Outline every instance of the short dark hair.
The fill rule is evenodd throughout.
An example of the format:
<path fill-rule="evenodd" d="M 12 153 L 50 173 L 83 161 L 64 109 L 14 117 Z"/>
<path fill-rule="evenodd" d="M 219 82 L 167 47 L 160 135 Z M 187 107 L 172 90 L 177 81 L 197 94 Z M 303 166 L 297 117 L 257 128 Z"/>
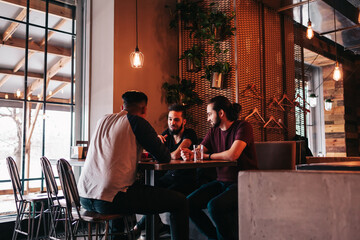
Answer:
<path fill-rule="evenodd" d="M 181 112 L 182 114 L 182 118 L 185 119 L 186 119 L 186 110 L 185 106 L 184 106 L 180 104 L 172 104 L 174 105 L 170 105 L 168 109 L 169 113 L 170 111 Z"/>
<path fill-rule="evenodd" d="M 122 97 L 122 98 L 124 102 L 124 106 L 126 110 L 137 111 L 139 111 L 141 107 L 140 105 L 144 102 L 146 106 L 148 101 L 147 95 L 142 92 L 133 90 L 132 91 L 128 91 L 123 94 Z"/>
<path fill-rule="evenodd" d="M 241 105 L 237 103 L 231 103 L 226 97 L 222 96 L 217 96 L 211 99 L 210 98 L 209 104 L 213 104 L 213 109 L 214 111 L 218 112 L 222 109 L 225 112 L 226 116 L 230 121 L 234 121 L 238 119 L 241 109 Z"/>

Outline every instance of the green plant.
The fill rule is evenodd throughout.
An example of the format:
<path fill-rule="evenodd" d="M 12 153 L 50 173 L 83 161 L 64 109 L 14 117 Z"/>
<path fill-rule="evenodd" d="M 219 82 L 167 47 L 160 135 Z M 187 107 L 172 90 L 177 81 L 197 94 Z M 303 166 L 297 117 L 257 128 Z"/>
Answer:
<path fill-rule="evenodd" d="M 222 41 L 229 37 L 234 35 L 235 27 L 232 27 L 231 22 L 234 19 L 235 15 L 233 12 L 232 15 L 228 16 L 227 14 L 220 11 L 215 11 L 217 12 L 211 12 L 208 19 L 209 23 L 209 27 L 210 27 L 208 39 L 214 42 L 218 41 Z"/>
<path fill-rule="evenodd" d="M 196 104 L 201 104 L 202 102 L 198 94 L 194 91 L 195 87 L 195 82 L 191 82 L 190 80 L 182 79 L 182 80 L 177 76 L 172 76 L 176 81 L 176 83 L 172 84 L 167 83 L 166 81 L 162 86 L 162 87 L 166 92 L 166 101 L 168 104 L 172 104 L 176 103 L 186 105 L 184 106 L 189 107 Z"/>
<path fill-rule="evenodd" d="M 221 73 L 225 75 L 230 72 L 230 64 L 227 62 L 216 61 L 214 65 L 207 65 L 205 68 L 205 75 L 202 76 L 202 78 L 206 78 L 207 80 L 211 81 L 211 77 L 213 72 Z"/>
<path fill-rule="evenodd" d="M 200 69 L 201 67 L 202 58 L 205 56 L 205 52 L 200 46 L 196 45 L 193 46 L 193 47 L 185 51 L 184 52 L 180 58 L 180 60 L 186 59 L 191 60 L 193 61 L 194 65 L 194 67 Z"/>

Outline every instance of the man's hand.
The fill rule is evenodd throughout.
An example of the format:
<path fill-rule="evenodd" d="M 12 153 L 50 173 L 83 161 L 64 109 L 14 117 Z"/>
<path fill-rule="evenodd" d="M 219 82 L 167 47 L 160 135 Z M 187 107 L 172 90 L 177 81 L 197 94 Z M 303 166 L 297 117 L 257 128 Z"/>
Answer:
<path fill-rule="evenodd" d="M 180 151 L 181 149 L 181 154 L 180 152 L 181 158 L 185 161 L 189 161 L 193 160 L 194 154 L 193 156 L 193 151 L 189 150 L 191 149 L 185 148 L 181 148 Z"/>
<path fill-rule="evenodd" d="M 166 139 L 168 135 L 162 136 L 164 135 L 158 135 L 158 137 L 162 143 L 165 143 L 166 141 Z"/>

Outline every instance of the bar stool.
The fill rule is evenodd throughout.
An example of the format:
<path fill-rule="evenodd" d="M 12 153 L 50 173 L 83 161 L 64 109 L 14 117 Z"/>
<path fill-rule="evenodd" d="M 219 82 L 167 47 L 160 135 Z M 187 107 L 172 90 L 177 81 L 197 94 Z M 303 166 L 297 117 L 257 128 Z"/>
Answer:
<path fill-rule="evenodd" d="M 35 223 L 35 218 L 39 218 L 35 239 L 39 238 L 38 237 L 39 231 L 44 211 L 44 203 L 48 200 L 47 194 L 35 194 L 23 195 L 23 189 L 21 184 L 19 175 L 16 163 L 12 157 L 7 157 L 6 160 L 7 165 L 12 184 L 16 206 L 17 214 L 12 238 L 13 240 L 17 239 L 18 234 L 21 234 L 27 236 L 27 239 L 34 239 L 33 232 L 34 227 Z M 28 224 L 27 231 L 22 229 L 21 224 L 27 214 Z M 41 208 L 40 212 L 36 212 L 36 203 L 41 203 Z M 46 225 L 44 220 L 44 230 Z"/>
<path fill-rule="evenodd" d="M 45 180 L 47 192 L 48 200 L 48 208 L 50 212 L 50 220 L 49 235 L 49 239 L 59 240 L 58 235 L 56 231 L 57 226 L 60 221 L 65 223 L 66 217 L 65 219 L 66 203 L 63 194 L 58 190 L 58 186 L 55 179 L 54 173 L 52 169 L 50 161 L 44 156 L 40 158 L 40 161 Z"/>
<path fill-rule="evenodd" d="M 90 211 L 86 211 L 81 208 L 80 199 L 77 188 L 74 175 L 71 167 L 69 163 L 64 159 L 59 159 L 57 165 L 57 167 L 62 188 L 66 203 L 67 226 L 65 230 L 66 236 L 70 235 L 71 239 L 77 236 L 83 236 L 78 234 L 78 227 L 79 223 L 84 222 L 88 223 L 88 239 L 91 239 L 91 235 L 93 237 L 91 225 L 93 222 L 95 225 L 95 234 L 97 240 L 99 236 L 104 236 L 105 240 L 109 235 L 109 221 L 123 218 L 127 234 L 128 239 L 134 239 L 134 237 L 130 230 L 128 219 L 129 216 L 121 214 L 104 214 Z M 105 223 L 105 229 L 103 233 L 99 233 L 99 228 L 101 223 Z"/>

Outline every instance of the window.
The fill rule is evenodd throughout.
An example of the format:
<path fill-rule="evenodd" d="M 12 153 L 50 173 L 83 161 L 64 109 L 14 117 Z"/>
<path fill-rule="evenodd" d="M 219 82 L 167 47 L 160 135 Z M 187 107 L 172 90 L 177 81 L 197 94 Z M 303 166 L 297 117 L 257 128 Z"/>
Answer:
<path fill-rule="evenodd" d="M 0 216 L 16 210 L 13 201 L 11 184 L 7 170 L 5 158 L 11 155 L 16 161 L 22 181 L 25 194 L 43 189 L 44 185 L 40 164 L 40 157 L 44 155 L 51 159 L 69 158 L 71 145 L 74 140 L 74 125 L 81 121 L 82 114 L 76 113 L 75 104 L 81 104 L 81 92 L 75 89 L 81 87 L 81 78 L 75 79 L 80 75 L 75 73 L 83 68 L 76 62 L 76 43 L 81 41 L 77 38 L 77 31 L 81 36 L 77 22 L 84 16 L 78 16 L 75 3 L 52 1 L 34 0 L 17 2 L 4 0 L 0 2 L 0 37 L 2 41 L 0 48 L 0 158 Z"/>

